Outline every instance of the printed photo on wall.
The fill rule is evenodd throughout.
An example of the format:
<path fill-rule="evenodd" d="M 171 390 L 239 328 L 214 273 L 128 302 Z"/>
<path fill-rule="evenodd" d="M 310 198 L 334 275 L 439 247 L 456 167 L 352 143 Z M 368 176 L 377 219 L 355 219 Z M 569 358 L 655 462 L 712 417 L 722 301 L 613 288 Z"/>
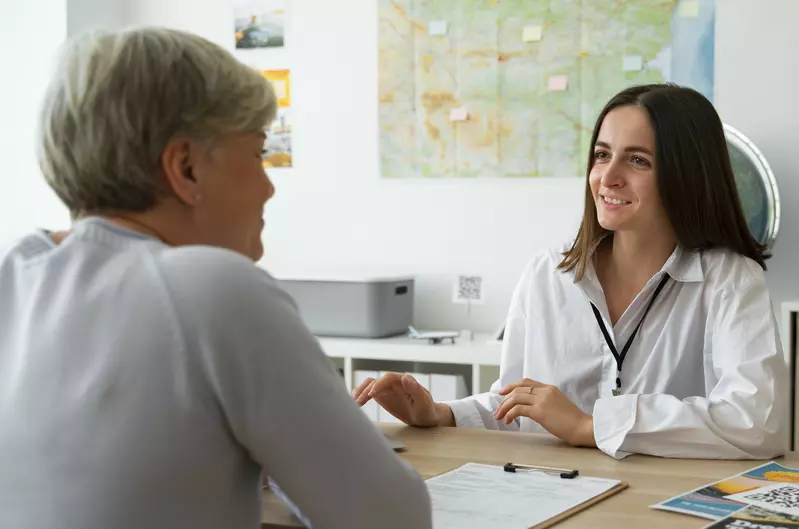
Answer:
<path fill-rule="evenodd" d="M 291 100 L 290 70 L 285 69 L 279 70 L 262 70 L 262 75 L 272 83 L 278 102 L 278 114 L 271 127 L 267 132 L 267 141 L 263 161 L 264 168 L 283 168 L 292 166 L 292 147 Z"/>
<path fill-rule="evenodd" d="M 263 70 L 262 75 L 271 82 L 278 100 L 278 104 L 280 108 L 289 108 L 291 104 L 290 101 L 290 70 L 286 69 L 280 70 Z"/>
<path fill-rule="evenodd" d="M 287 168 L 292 167 L 292 130 L 290 109 L 286 108 L 278 108 L 278 114 L 267 134 L 266 148 L 263 157 L 263 166 L 266 168 Z"/>
<path fill-rule="evenodd" d="M 286 0 L 230 0 L 234 11 L 236 48 L 242 49 L 284 47 Z"/>

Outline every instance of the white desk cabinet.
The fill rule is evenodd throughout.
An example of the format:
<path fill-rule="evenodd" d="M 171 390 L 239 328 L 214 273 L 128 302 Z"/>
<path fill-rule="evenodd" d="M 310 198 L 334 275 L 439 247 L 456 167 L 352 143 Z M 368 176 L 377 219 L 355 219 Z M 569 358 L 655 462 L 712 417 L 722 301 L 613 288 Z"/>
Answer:
<path fill-rule="evenodd" d="M 482 385 L 482 367 L 499 367 L 500 360 L 501 342 L 494 340 L 488 335 L 476 334 L 471 341 L 457 337 L 455 344 L 445 343 L 433 345 L 424 340 L 415 340 L 405 336 L 377 339 L 340 338 L 319 337 L 322 348 L 329 357 L 342 360 L 345 383 L 350 392 L 353 387 L 354 370 L 388 371 L 393 370 L 390 363 L 410 363 L 415 365 L 424 364 L 428 373 L 453 374 L 462 374 L 466 371 L 471 382 L 469 389 L 472 394 L 480 393 Z M 406 371 L 420 371 L 415 368 Z"/>

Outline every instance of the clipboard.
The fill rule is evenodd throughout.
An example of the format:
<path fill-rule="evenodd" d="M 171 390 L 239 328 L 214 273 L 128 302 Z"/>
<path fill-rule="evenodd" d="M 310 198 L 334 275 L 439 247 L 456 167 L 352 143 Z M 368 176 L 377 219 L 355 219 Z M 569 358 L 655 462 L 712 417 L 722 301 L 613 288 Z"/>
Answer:
<path fill-rule="evenodd" d="M 547 529 L 580 512 L 628 488 L 628 484 L 617 480 L 574 475 L 569 475 L 577 470 L 551 469 L 544 467 L 526 467 L 530 472 L 519 472 L 509 471 L 502 466 L 468 463 L 455 469 L 430 478 L 426 481 L 433 505 L 434 527 L 439 528 L 478 529 L 488 527 L 495 529 L 527 527 L 531 529 Z"/>
<path fill-rule="evenodd" d="M 604 500 L 630 487 L 627 483 L 621 482 L 611 489 L 555 517 L 540 524 L 531 527 L 528 529 L 546 529 L 550 528 L 572 516 L 579 513 Z"/>

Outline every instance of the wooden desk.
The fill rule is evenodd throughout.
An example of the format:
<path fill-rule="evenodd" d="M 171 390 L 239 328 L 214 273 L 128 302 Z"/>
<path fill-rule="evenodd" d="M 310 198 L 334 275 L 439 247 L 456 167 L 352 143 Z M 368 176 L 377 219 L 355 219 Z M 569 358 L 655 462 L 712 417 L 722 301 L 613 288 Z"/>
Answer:
<path fill-rule="evenodd" d="M 562 522 L 557 528 L 621 529 L 625 528 L 668 529 L 698 529 L 708 524 L 707 520 L 679 514 L 653 510 L 649 506 L 702 485 L 759 465 L 762 461 L 706 461 L 663 459 L 635 455 L 619 462 L 595 449 L 578 449 L 567 446 L 551 436 L 456 428 L 417 429 L 399 425 L 380 424 L 382 430 L 402 440 L 408 448 L 401 455 L 426 479 L 453 469 L 469 461 L 489 464 L 524 463 L 567 468 L 577 468 L 583 475 L 623 480 L 629 484 L 630 488 Z M 262 529 L 281 529 L 303 527 L 276 498 L 267 493 L 265 499 Z M 792 455 L 779 459 L 789 466 L 799 466 L 799 456 Z"/>

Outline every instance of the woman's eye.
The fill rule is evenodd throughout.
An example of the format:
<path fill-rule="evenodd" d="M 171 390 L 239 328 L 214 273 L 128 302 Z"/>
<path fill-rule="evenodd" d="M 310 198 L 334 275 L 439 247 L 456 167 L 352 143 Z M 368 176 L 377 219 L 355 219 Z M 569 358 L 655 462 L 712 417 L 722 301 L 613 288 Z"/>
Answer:
<path fill-rule="evenodd" d="M 648 166 L 649 164 L 648 160 L 638 156 L 633 156 L 631 159 L 632 162 L 637 165 L 643 165 Z"/>
<path fill-rule="evenodd" d="M 594 156 L 596 161 L 597 160 L 603 160 L 608 158 L 610 154 L 604 151 L 597 151 Z"/>

